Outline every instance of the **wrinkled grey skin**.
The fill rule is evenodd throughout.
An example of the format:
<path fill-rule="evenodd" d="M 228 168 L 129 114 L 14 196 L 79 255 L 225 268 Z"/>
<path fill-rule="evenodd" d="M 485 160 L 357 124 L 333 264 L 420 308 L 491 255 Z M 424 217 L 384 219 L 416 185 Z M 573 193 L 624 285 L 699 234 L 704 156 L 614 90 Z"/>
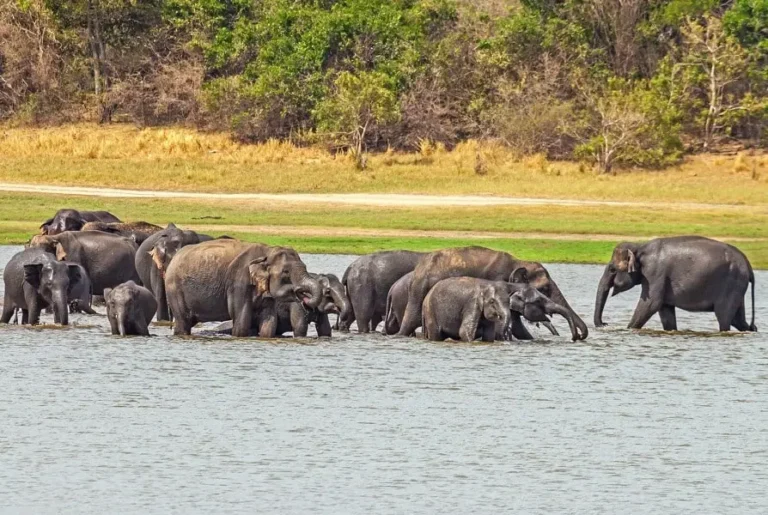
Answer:
<path fill-rule="evenodd" d="M 655 239 L 643 244 L 626 242 L 617 245 L 600 281 L 597 290 L 594 317 L 595 327 L 604 326 L 602 315 L 610 290 L 615 295 L 640 284 L 643 290 L 628 327 L 632 329 L 641 329 L 655 313 L 659 313 L 664 330 L 677 330 L 675 308 L 693 312 L 715 312 L 720 331 L 728 331 L 732 326 L 741 331 L 757 331 L 754 321 L 754 274 L 750 262 L 740 250 L 728 244 L 697 236 L 682 236 Z M 744 296 L 751 282 L 752 288 L 752 323 L 747 323 Z"/>
<path fill-rule="evenodd" d="M 85 224 L 89 222 L 103 222 L 110 223 L 121 222 L 118 218 L 106 211 L 80 211 L 73 209 L 60 209 L 54 216 L 41 224 L 40 229 L 40 234 L 45 235 L 54 235 L 68 231 L 80 231 Z"/>
<path fill-rule="evenodd" d="M 4 302 L 1 323 L 8 323 L 17 309 L 22 309 L 22 324 L 38 324 L 41 310 L 49 306 L 53 307 L 55 323 L 68 325 L 70 291 L 82 280 L 79 266 L 57 262 L 54 256 L 38 248 L 30 248 L 14 255 L 5 267 L 3 276 L 5 287 Z"/>
<path fill-rule="evenodd" d="M 313 309 L 320 305 L 323 295 L 323 288 L 307 271 L 305 265 L 293 249 L 256 244 L 247 244 L 233 239 L 218 239 L 194 245 L 189 245 L 178 251 L 168 268 L 165 283 L 169 305 L 174 317 L 174 335 L 189 335 L 193 326 L 200 322 L 233 320 L 232 336 L 245 337 L 250 335 L 253 327 L 258 327 L 258 335 L 265 338 L 275 337 L 278 323 L 276 301 L 292 301 L 298 298 L 309 308 Z"/>
<path fill-rule="evenodd" d="M 308 308 L 300 302 L 293 302 L 289 303 L 281 302 L 277 304 L 278 320 L 277 336 L 291 331 L 295 337 L 306 337 L 310 323 L 314 323 L 319 337 L 332 337 L 332 329 L 328 315 L 333 313 L 338 315 L 349 310 L 349 301 L 346 296 L 344 288 L 338 277 L 332 274 L 309 274 L 318 281 L 322 288 L 323 296 L 319 305 L 313 309 Z"/>
<path fill-rule="evenodd" d="M 413 270 L 423 253 L 404 251 L 383 251 L 360 257 L 349 266 L 342 279 L 352 309 L 347 313 L 342 313 L 339 320 L 339 328 L 344 331 L 348 329 L 356 319 L 359 333 L 374 331 L 386 315 L 386 300 L 390 289 L 397 280 Z"/>
<path fill-rule="evenodd" d="M 69 294 L 69 299 L 70 313 L 84 313 L 92 315 L 98 314 L 92 308 L 92 285 L 85 269 L 80 264 L 69 262 L 62 262 L 67 265 L 77 267 L 80 273 L 81 279 L 71 286 Z"/>
<path fill-rule="evenodd" d="M 133 280 L 104 291 L 107 315 L 113 335 L 127 336 L 128 335 L 149 336 L 149 326 L 157 308 L 157 304 L 151 292 L 147 289 L 138 285 Z"/>
<path fill-rule="evenodd" d="M 390 289 L 387 296 L 386 307 L 386 315 L 384 327 L 384 334 L 389 335 L 398 334 L 407 305 L 411 283 L 413 278 L 413 272 L 409 272 L 394 283 Z"/>
<path fill-rule="evenodd" d="M 521 316 L 530 322 L 541 323 L 551 331 L 554 336 L 558 334 L 552 325 L 549 316 L 556 314 L 565 318 L 569 325 L 573 342 L 580 338 L 575 318 L 569 310 L 553 301 L 534 288 L 524 283 L 506 283 L 505 286 L 510 297 L 509 301 L 511 314 L 510 322 L 504 329 L 502 334 L 497 334 L 497 339 L 533 340 L 533 337 L 522 322 Z"/>
<path fill-rule="evenodd" d="M 36 236 L 31 239 L 30 247 L 40 247 L 55 255 L 57 260 L 74 262 L 82 265 L 91 281 L 94 295 L 102 295 L 103 289 L 114 287 L 129 280 L 140 281 L 135 266 L 135 257 L 137 246 L 133 240 L 120 236 L 96 231 L 82 232 L 73 232 L 69 231 L 53 236 Z"/>
<path fill-rule="evenodd" d="M 458 277 L 441 280 L 431 289 L 424 300 L 422 314 L 422 326 L 425 339 L 435 341 L 442 341 L 449 338 L 469 342 L 473 341 L 478 335 L 484 342 L 493 342 L 498 334 L 509 324 L 510 310 L 510 299 L 506 284 L 502 282 L 494 282 L 466 277 Z"/>
<path fill-rule="evenodd" d="M 169 321 L 173 319 L 168 307 L 165 285 L 164 276 L 172 259 L 180 249 L 187 245 L 197 244 L 203 241 L 210 241 L 210 237 L 202 235 L 190 230 L 181 230 L 171 223 L 165 229 L 153 234 L 141 243 L 136 253 L 135 266 L 143 285 L 153 293 L 158 305 L 156 316 L 158 321 Z"/>
<path fill-rule="evenodd" d="M 587 326 L 572 309 L 548 272 L 540 263 L 519 260 L 507 253 L 480 247 L 479 246 L 443 249 L 423 256 L 415 267 L 410 289 L 408 302 L 398 335 L 411 336 L 422 323 L 422 307 L 424 299 L 432 287 L 440 281 L 450 277 L 472 277 L 494 281 L 525 282 L 569 311 L 575 321 L 579 331 L 579 339 L 585 339 L 588 335 Z"/>
<path fill-rule="evenodd" d="M 121 222 L 117 223 L 97 222 L 89 222 L 82 226 L 82 231 L 98 231 L 111 233 L 133 239 L 139 245 L 150 236 L 162 230 L 161 227 L 142 221 L 135 222 Z"/>

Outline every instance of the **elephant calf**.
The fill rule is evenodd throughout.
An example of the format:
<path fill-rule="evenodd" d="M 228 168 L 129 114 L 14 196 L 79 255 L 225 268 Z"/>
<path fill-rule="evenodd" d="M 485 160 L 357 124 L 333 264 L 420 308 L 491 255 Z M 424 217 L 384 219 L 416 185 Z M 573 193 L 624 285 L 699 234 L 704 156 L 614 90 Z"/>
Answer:
<path fill-rule="evenodd" d="M 332 274 L 309 274 L 312 278 L 316 279 L 322 288 L 323 295 L 320 304 L 315 308 L 309 308 L 300 302 L 284 303 L 279 303 L 277 307 L 278 315 L 278 328 L 276 334 L 282 334 L 292 331 L 295 337 L 306 337 L 310 323 L 315 323 L 317 333 L 319 337 L 332 337 L 332 330 L 328 315 L 334 313 L 340 316 L 349 310 L 349 301 L 346 296 L 344 287 L 338 277 Z"/>
<path fill-rule="evenodd" d="M 128 281 L 112 289 L 105 289 L 104 294 L 107 310 L 107 315 L 111 328 L 112 335 L 132 335 L 149 336 L 148 328 L 157 308 L 157 302 L 150 291 L 132 281 Z"/>

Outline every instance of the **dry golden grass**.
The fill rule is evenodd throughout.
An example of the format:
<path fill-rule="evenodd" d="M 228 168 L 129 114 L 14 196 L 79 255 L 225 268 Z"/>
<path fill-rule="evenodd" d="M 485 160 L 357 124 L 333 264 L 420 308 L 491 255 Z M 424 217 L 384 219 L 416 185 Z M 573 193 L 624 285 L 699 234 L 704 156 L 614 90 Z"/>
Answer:
<path fill-rule="evenodd" d="M 543 156 L 519 157 L 501 145 L 468 141 L 449 151 L 428 141 L 423 141 L 418 152 L 404 153 L 389 151 L 370 156 L 367 172 L 356 171 L 352 159 L 345 155 L 333 155 L 320 148 L 300 148 L 285 142 L 271 141 L 257 145 L 242 145 L 221 134 L 203 133 L 183 128 L 145 129 L 121 125 L 104 126 L 77 125 L 42 129 L 9 128 L 0 131 L 0 181 L 8 182 L 215 192 L 313 193 L 344 192 L 448 194 L 473 194 L 611 200 L 693 202 L 768 205 L 768 156 L 764 154 L 728 156 L 713 155 L 693 156 L 680 165 L 661 171 L 625 170 L 614 176 L 598 175 L 589 165 L 572 162 L 552 162 Z"/>

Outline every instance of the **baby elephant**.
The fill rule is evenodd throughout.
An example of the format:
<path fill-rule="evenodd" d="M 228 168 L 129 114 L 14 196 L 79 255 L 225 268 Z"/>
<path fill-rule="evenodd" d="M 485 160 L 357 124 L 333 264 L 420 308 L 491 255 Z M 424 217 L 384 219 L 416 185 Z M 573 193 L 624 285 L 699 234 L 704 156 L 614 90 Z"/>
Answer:
<path fill-rule="evenodd" d="M 306 337 L 310 323 L 314 323 L 319 337 L 332 337 L 332 328 L 328 316 L 331 312 L 340 316 L 351 309 L 350 304 L 346 296 L 344 287 L 336 275 L 330 274 L 309 274 L 312 278 L 316 279 L 323 289 L 323 297 L 317 308 L 312 309 L 308 308 L 300 302 L 284 303 L 278 303 L 277 307 L 278 313 L 278 328 L 276 334 L 282 334 L 292 331 L 295 337 Z"/>
<path fill-rule="evenodd" d="M 575 319 L 572 313 L 561 305 L 556 303 L 546 296 L 527 284 L 515 283 L 506 283 L 507 290 L 510 295 L 509 303 L 511 312 L 510 324 L 505 329 L 503 335 L 504 339 L 530 340 L 534 338 L 521 321 L 521 316 L 531 322 L 541 323 L 555 335 L 559 335 L 547 315 L 559 314 L 566 319 L 571 331 L 572 340 L 576 341 L 579 337 Z"/>
<path fill-rule="evenodd" d="M 447 338 L 457 339 L 466 342 L 472 342 L 478 334 L 484 342 L 494 342 L 497 333 L 502 333 L 509 323 L 510 315 L 510 296 L 505 283 L 465 277 L 442 279 L 430 290 L 423 302 L 422 317 L 423 334 L 426 339 L 434 341 L 441 341 Z"/>
<path fill-rule="evenodd" d="M 157 309 L 157 302 L 150 291 L 132 281 L 128 281 L 119 285 L 112 289 L 104 289 L 104 296 L 112 334 L 121 336 L 132 335 L 149 336 L 148 327 Z"/>

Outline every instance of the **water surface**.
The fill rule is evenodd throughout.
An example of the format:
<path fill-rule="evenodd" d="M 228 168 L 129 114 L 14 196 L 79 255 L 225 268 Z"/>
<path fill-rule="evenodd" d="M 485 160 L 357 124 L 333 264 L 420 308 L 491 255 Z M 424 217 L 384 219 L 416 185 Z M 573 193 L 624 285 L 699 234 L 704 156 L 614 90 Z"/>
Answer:
<path fill-rule="evenodd" d="M 606 311 L 607 330 L 592 330 L 588 341 L 577 343 L 536 330 L 542 338 L 533 343 L 491 344 L 432 343 L 379 336 L 340 335 L 331 340 L 263 341 L 216 338 L 173 339 L 168 327 L 155 327 L 153 338 L 109 337 L 105 317 L 74 315 L 71 329 L 49 330 L 0 326 L 0 513 L 410 513 L 766 513 L 768 478 L 768 341 L 764 333 L 719 335 L 714 315 L 678 313 L 678 326 L 695 332 L 662 334 L 656 317 L 642 333 L 624 331 L 638 295 L 634 291 L 609 299 Z M 549 270 L 575 309 L 590 321 L 601 266 L 550 265 Z M 353 256 L 304 256 L 310 270 L 342 274 Z M 768 328 L 768 273 L 758 272 L 758 327 Z M 18 248 L 0 248 L 2 265 Z M 561 318 L 555 324 L 567 335 L 567 325 Z"/>

